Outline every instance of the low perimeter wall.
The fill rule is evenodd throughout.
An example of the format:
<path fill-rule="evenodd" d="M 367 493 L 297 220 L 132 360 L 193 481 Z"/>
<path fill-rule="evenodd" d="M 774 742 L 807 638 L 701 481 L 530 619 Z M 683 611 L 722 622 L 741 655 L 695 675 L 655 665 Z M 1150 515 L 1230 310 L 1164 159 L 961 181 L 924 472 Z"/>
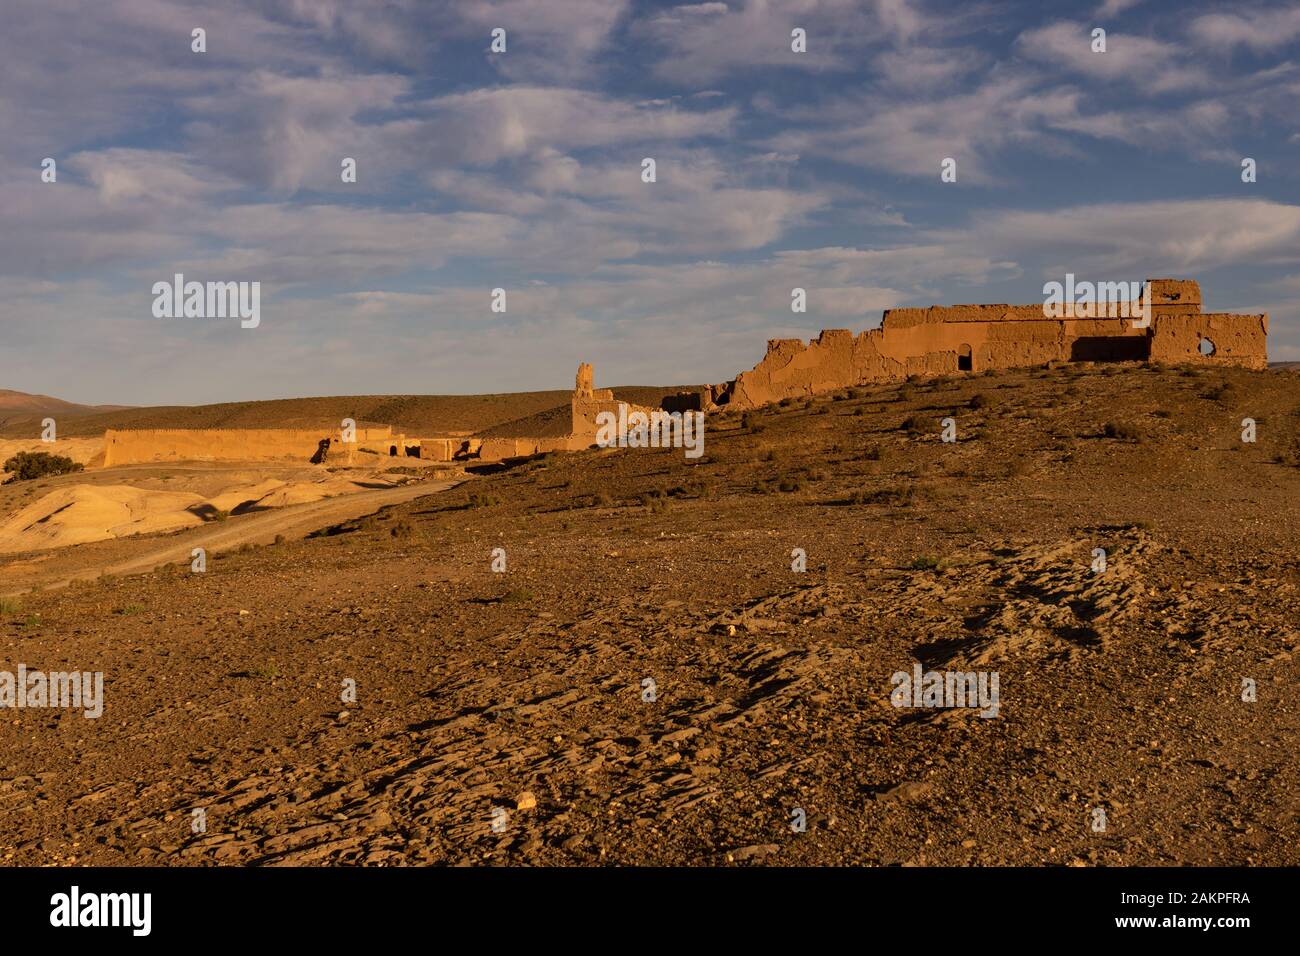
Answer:
<path fill-rule="evenodd" d="M 104 435 L 104 467 L 127 464 L 187 460 L 269 460 L 287 459 L 308 462 L 315 453 L 322 438 L 331 437 L 335 443 L 331 449 L 331 458 L 345 454 L 356 445 L 338 445 L 341 436 L 338 430 L 316 429 L 188 429 L 110 430 Z M 390 425 L 376 428 L 356 428 L 357 445 L 393 442 L 400 445 L 401 436 L 394 436 Z"/>

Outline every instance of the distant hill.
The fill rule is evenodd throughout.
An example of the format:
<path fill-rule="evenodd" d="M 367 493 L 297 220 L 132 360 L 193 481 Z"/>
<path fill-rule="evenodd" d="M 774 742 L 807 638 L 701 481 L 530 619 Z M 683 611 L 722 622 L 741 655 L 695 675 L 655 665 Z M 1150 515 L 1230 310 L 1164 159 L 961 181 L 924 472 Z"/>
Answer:
<path fill-rule="evenodd" d="M 83 410 L 75 415 L 55 405 L 36 404 L 42 410 L 7 414 L 0 404 L 0 437 L 27 437 L 39 431 L 40 419 L 47 414 L 58 419 L 60 437 L 89 437 L 99 435 L 107 428 L 124 429 L 189 428 L 336 428 L 343 418 L 352 418 L 360 425 L 387 425 L 414 438 L 453 432 L 477 433 L 497 425 L 549 412 L 569 402 L 570 390 L 545 391 L 475 395 L 388 395 L 317 397 L 191 406 L 122 407 L 108 409 L 59 403 L 63 407 Z M 614 388 L 615 395 L 633 404 L 655 405 L 665 396 L 700 386 L 651 387 L 632 386 Z"/>
<path fill-rule="evenodd" d="M 7 389 L 0 389 L 0 431 L 12 424 L 35 424 L 38 428 L 43 417 L 53 417 L 57 421 L 124 410 L 130 406 L 114 405 L 81 405 L 45 395 L 33 394 Z"/>

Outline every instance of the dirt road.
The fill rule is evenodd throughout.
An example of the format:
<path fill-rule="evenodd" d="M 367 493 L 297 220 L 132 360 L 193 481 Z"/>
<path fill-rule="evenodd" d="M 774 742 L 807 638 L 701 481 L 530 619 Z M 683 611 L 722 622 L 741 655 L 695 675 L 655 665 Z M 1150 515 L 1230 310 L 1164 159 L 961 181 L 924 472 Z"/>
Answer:
<path fill-rule="evenodd" d="M 462 483 L 458 480 L 416 482 L 392 488 L 378 489 L 243 515 L 154 539 L 120 539 L 118 544 L 136 545 L 128 548 L 130 556 L 74 566 L 56 556 L 43 563 L 40 571 L 24 580 L 22 587 L 0 586 L 0 596 L 16 596 L 37 588 L 50 589 L 63 587 L 74 580 L 92 580 L 103 574 L 126 575 L 147 571 L 164 564 L 189 562 L 194 548 L 204 548 L 208 555 L 237 548 L 244 544 L 268 544 L 278 536 L 290 539 L 302 538 L 314 531 L 341 522 L 371 514 L 385 507 L 440 493 Z M 77 552 L 83 549 L 73 548 L 65 551 Z"/>

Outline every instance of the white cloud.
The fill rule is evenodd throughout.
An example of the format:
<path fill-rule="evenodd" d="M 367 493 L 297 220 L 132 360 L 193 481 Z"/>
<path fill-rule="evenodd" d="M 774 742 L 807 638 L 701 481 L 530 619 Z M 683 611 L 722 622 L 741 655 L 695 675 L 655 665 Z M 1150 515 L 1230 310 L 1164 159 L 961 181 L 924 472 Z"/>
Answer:
<path fill-rule="evenodd" d="M 1287 45 L 1300 36 L 1300 7 L 1285 6 L 1276 8 L 1237 9 L 1230 13 L 1217 13 L 1198 16 L 1190 24 L 1189 33 L 1208 47 L 1219 50 L 1229 50 L 1242 46 L 1257 52 L 1271 51 Z"/>
<path fill-rule="evenodd" d="M 1210 87 L 1212 79 L 1206 68 L 1188 56 L 1186 48 L 1178 44 L 1151 39 L 1114 28 L 1107 30 L 1105 52 L 1094 52 L 1092 48 L 1092 25 L 1079 22 L 1058 22 L 1046 26 L 1024 30 L 1016 40 L 1016 50 L 1025 56 L 1052 67 L 1060 67 L 1093 80 L 1128 83 L 1143 90 L 1157 93 Z"/>

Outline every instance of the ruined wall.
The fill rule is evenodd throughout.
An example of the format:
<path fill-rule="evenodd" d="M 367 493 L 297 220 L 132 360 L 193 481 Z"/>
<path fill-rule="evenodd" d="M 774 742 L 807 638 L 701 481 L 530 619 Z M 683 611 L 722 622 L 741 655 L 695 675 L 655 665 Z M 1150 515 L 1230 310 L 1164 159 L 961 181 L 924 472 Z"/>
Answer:
<path fill-rule="evenodd" d="M 1176 363 L 1189 361 L 1188 352 L 1195 353 L 1195 360 L 1212 364 L 1226 364 L 1258 369 L 1267 368 L 1266 340 L 1268 319 L 1267 314 L 1187 313 L 1161 317 L 1155 324 L 1151 341 L 1150 357 L 1152 361 Z M 1198 350 L 1201 339 L 1207 339 L 1213 346 L 1213 354 L 1202 356 Z"/>
<path fill-rule="evenodd" d="M 575 445 L 574 439 L 570 436 L 546 438 L 485 438 L 479 450 L 479 458 L 484 461 L 500 461 L 512 458 L 529 456 L 548 452 L 578 450 L 589 445 Z"/>
<path fill-rule="evenodd" d="M 880 328 L 854 335 L 847 330 L 827 330 L 809 343 L 796 339 L 770 340 L 764 360 L 732 382 L 714 389 L 715 401 L 747 408 L 790 397 L 803 397 L 867 382 L 897 380 L 913 375 L 934 375 L 1038 365 L 1050 362 L 1152 360 L 1175 362 L 1211 362 L 1265 368 L 1267 317 L 1201 313 L 1201 290 L 1195 280 L 1147 279 L 1152 319 L 1148 327 L 1135 326 L 1133 317 L 1141 316 L 1141 302 L 1128 303 L 1116 317 L 1093 317 L 1088 311 L 1096 306 L 1065 304 L 1060 318 L 1046 318 L 1043 305 L 966 305 L 886 310 Z M 1215 342 L 1215 354 L 1203 357 L 1197 348 L 1202 336 Z"/>
<path fill-rule="evenodd" d="M 104 437 L 104 466 L 138 463 L 189 460 L 310 460 L 323 437 L 333 437 L 330 461 L 356 447 L 369 447 L 385 455 L 392 444 L 400 446 L 405 436 L 393 436 L 391 427 L 356 428 L 357 446 L 342 444 L 340 431 L 295 429 L 190 429 L 106 430 Z"/>

